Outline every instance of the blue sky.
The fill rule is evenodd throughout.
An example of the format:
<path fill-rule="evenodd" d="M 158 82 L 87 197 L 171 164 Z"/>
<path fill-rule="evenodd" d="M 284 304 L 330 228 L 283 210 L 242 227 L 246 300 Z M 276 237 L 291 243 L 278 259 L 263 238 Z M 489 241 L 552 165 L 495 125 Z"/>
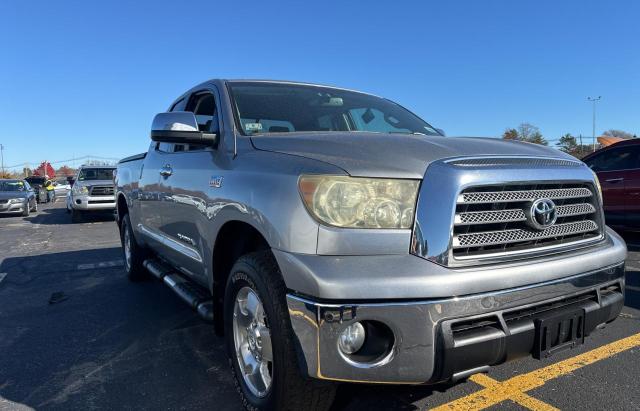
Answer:
<path fill-rule="evenodd" d="M 400 102 L 449 135 L 499 136 L 505 129 L 526 121 L 538 126 L 547 139 L 556 139 L 563 133 L 591 135 L 591 107 L 585 97 L 603 95 L 598 107 L 598 133 L 613 127 L 640 134 L 640 4 L 636 0 L 604 1 L 443 1 L 387 2 L 326 0 L 313 2 L 221 1 L 59 1 L 30 1 L 8 0 L 0 4 L 0 141 L 5 147 L 5 165 L 64 159 L 86 155 L 121 157 L 146 150 L 152 115 L 166 109 L 170 102 L 186 89 L 209 78 L 271 78 L 318 82 L 369 91 Z"/>

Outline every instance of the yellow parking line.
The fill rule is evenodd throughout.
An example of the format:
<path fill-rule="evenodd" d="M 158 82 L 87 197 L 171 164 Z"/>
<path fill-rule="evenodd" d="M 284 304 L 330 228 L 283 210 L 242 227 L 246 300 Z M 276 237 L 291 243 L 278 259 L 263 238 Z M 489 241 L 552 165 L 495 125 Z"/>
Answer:
<path fill-rule="evenodd" d="M 632 348 L 640 346 L 640 333 L 611 343 L 571 358 L 525 374 L 517 376 L 503 382 L 491 383 L 492 379 L 485 376 L 473 375 L 471 379 L 481 385 L 488 384 L 484 389 L 435 408 L 435 410 L 449 410 L 453 409 L 476 410 L 482 410 L 506 400 L 512 400 L 529 408 L 538 409 L 553 409 L 551 408 L 541 408 L 550 406 L 529 396 L 525 397 L 520 396 L 526 392 L 542 386 L 548 381 L 570 373 L 583 367 Z"/>
<path fill-rule="evenodd" d="M 554 411 L 558 409 L 542 401 L 532 397 L 522 392 L 514 391 L 509 398 L 511 400 L 526 408 L 533 410 L 546 411 Z M 491 378 L 484 374 L 475 374 L 469 378 L 474 382 L 487 388 L 492 387 L 496 388 L 500 391 L 500 382 Z"/>

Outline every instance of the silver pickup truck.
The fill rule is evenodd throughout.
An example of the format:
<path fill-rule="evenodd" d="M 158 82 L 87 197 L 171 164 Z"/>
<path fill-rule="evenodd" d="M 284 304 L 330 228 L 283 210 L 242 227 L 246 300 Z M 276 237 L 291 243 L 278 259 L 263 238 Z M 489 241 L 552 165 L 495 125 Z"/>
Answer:
<path fill-rule="evenodd" d="M 427 384 L 457 380 L 524 355 L 543 359 L 561 350 L 581 344 L 588 335 L 616 318 L 623 306 L 625 243 L 604 224 L 600 187 L 593 173 L 581 162 L 554 149 L 526 143 L 478 138 L 450 138 L 395 102 L 369 94 L 332 87 L 289 82 L 211 80 L 186 92 L 153 120 L 149 152 L 121 160 L 116 175 L 117 216 L 128 276 L 137 281 L 150 273 L 162 280 L 225 337 L 232 372 L 244 405 L 249 409 L 326 409 L 332 403 L 336 382 Z"/>

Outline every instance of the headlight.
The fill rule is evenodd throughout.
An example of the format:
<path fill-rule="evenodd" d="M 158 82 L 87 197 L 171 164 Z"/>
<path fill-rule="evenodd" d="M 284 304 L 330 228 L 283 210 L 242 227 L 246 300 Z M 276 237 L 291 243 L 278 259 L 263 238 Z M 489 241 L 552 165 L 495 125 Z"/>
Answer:
<path fill-rule="evenodd" d="M 80 195 L 88 195 L 88 189 L 86 186 L 75 184 L 72 189 L 73 194 Z"/>
<path fill-rule="evenodd" d="M 13 198 L 15 199 L 10 199 L 9 202 L 11 204 L 17 204 L 22 203 L 26 200 L 23 198 Z"/>
<path fill-rule="evenodd" d="M 332 226 L 354 228 L 411 228 L 413 223 L 416 200 L 420 181 L 412 180 L 368 178 L 359 178 L 340 176 L 310 176 L 300 176 L 299 183 L 299 188 L 305 204 L 310 213 L 321 221 Z"/>

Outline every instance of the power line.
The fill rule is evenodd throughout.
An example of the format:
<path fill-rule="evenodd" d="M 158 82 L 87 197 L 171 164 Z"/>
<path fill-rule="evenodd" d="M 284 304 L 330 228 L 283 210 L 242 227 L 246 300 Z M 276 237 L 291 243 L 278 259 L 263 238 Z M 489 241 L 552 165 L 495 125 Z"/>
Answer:
<path fill-rule="evenodd" d="M 99 160 L 112 161 L 116 162 L 120 160 L 120 158 L 116 158 L 99 156 L 90 155 L 86 155 L 81 157 L 75 157 L 71 159 L 51 161 L 47 162 L 52 165 L 66 163 L 75 162 L 88 159 L 94 159 Z M 16 165 L 7 166 L 8 169 L 17 168 L 21 168 L 28 162 L 24 162 Z M 42 161 L 36 161 L 32 164 L 38 164 Z"/>

